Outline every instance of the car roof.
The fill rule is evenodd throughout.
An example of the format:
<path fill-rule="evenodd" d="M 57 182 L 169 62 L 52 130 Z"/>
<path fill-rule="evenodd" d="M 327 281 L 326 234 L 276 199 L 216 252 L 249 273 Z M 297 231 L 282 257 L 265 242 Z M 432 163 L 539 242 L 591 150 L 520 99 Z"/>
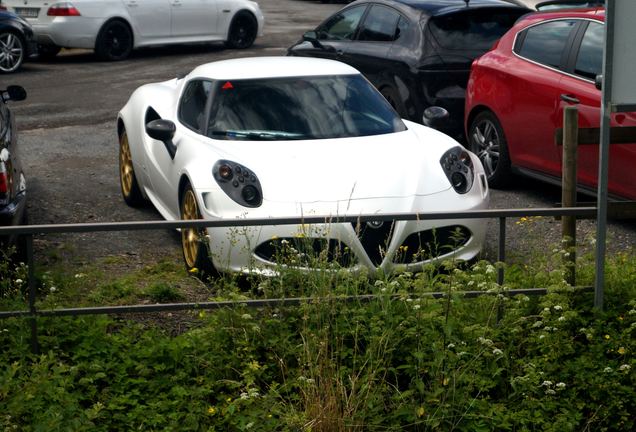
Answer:
<path fill-rule="evenodd" d="M 421 10 L 428 15 L 434 16 L 457 12 L 462 10 L 482 8 L 493 7 L 498 7 L 514 9 L 526 9 L 530 12 L 532 9 L 520 6 L 509 1 L 503 0 L 470 0 L 467 5 L 466 0 L 392 0 L 397 3 L 401 3 L 409 6 L 413 8 Z"/>
<path fill-rule="evenodd" d="M 215 79 L 244 79 L 275 78 L 305 76 L 346 75 L 360 74 L 357 70 L 346 64 L 337 61 L 317 58 L 276 56 L 270 57 L 253 57 L 224 60 L 201 65 L 195 68 L 188 76 L 189 78 L 200 77 Z"/>
<path fill-rule="evenodd" d="M 533 23 L 546 21 L 556 19 L 570 18 L 593 19 L 601 21 L 605 21 L 605 9 L 602 7 L 595 7 L 593 8 L 567 9 L 557 9 L 529 14 L 521 18 L 517 23 L 516 27 L 521 26 L 526 26 L 529 22 Z"/>

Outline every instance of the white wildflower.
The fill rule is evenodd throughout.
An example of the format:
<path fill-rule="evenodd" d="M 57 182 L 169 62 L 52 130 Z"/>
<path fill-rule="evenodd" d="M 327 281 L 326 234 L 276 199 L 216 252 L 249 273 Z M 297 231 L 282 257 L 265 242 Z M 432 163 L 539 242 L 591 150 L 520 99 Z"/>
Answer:
<path fill-rule="evenodd" d="M 631 366 L 627 364 L 622 364 L 619 368 L 620 371 L 629 371 L 631 368 Z"/>
<path fill-rule="evenodd" d="M 473 280 L 469 280 L 471 281 L 468 281 L 467 285 L 469 286 L 473 286 L 475 282 Z"/>
<path fill-rule="evenodd" d="M 554 310 L 559 311 L 563 310 L 562 309 L 562 306 L 558 305 L 556 305 L 555 307 L 554 305 Z"/>
<path fill-rule="evenodd" d="M 486 268 L 486 274 L 491 274 L 495 272 L 495 268 L 494 266 L 489 264 Z"/>
<path fill-rule="evenodd" d="M 546 389 L 545 392 L 546 395 L 555 395 L 556 393 L 556 391 L 552 389 Z"/>
<path fill-rule="evenodd" d="M 566 384 L 562 382 L 560 382 L 556 384 L 557 391 L 558 390 L 562 390 L 566 388 Z"/>
<path fill-rule="evenodd" d="M 418 310 L 420 309 L 420 305 L 419 304 L 415 304 L 413 307 L 414 310 Z"/>
<path fill-rule="evenodd" d="M 552 312 L 550 310 L 550 308 L 546 307 L 543 309 L 543 312 L 548 313 Z"/>
<path fill-rule="evenodd" d="M 77 279 L 78 278 L 82 278 L 86 276 L 86 275 L 82 273 L 78 273 L 73 276 Z"/>
<path fill-rule="evenodd" d="M 23 280 L 18 278 L 18 279 L 15 280 L 15 283 L 19 285 L 23 283 Z"/>
<path fill-rule="evenodd" d="M 52 293 L 56 292 L 57 288 L 55 286 L 51 286 L 50 288 L 50 292 Z"/>
<path fill-rule="evenodd" d="M 447 346 L 448 349 L 452 349 L 455 348 L 455 344 L 451 343 L 450 342 Z"/>
<path fill-rule="evenodd" d="M 249 398 L 249 397 L 248 393 L 244 392 L 243 391 L 240 395 L 240 399 L 244 400 Z"/>
<path fill-rule="evenodd" d="M 380 280 L 376 280 L 374 283 L 375 288 L 376 287 L 379 287 L 383 285 L 384 283 L 384 282 Z"/>
<path fill-rule="evenodd" d="M 609 373 L 613 372 L 613 369 L 611 367 L 607 367 L 602 371 L 605 373 Z"/>
<path fill-rule="evenodd" d="M 493 341 L 489 339 L 481 337 L 480 337 L 477 339 L 480 344 L 487 346 L 491 346 L 493 345 Z"/>
<path fill-rule="evenodd" d="M 553 382 L 548 380 L 544 380 L 540 386 L 543 387 L 551 387 L 553 384 Z"/>
<path fill-rule="evenodd" d="M 496 348 L 494 349 L 493 349 L 492 353 L 493 355 L 497 355 L 498 356 L 503 355 L 503 351 L 500 349 Z"/>
<path fill-rule="evenodd" d="M 561 322 L 566 321 L 566 317 L 562 316 L 558 318 L 558 321 Z"/>
<path fill-rule="evenodd" d="M 538 328 L 543 326 L 545 324 L 541 321 L 538 321 L 533 324 L 534 329 L 535 328 Z"/>
<path fill-rule="evenodd" d="M 539 336 L 540 341 L 541 340 L 545 338 L 546 336 L 543 334 Z"/>
<path fill-rule="evenodd" d="M 249 314 L 245 313 L 246 314 L 241 315 L 241 318 L 247 320 L 253 319 L 251 318 L 253 317 Z"/>

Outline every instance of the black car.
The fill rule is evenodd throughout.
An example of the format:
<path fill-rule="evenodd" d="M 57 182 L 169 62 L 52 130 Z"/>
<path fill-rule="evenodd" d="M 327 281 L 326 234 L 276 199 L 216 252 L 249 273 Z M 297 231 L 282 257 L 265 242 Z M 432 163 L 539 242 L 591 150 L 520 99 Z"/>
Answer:
<path fill-rule="evenodd" d="M 26 218 L 26 182 L 21 163 L 14 119 L 6 103 L 11 100 L 17 101 L 26 99 L 26 91 L 21 86 L 10 86 L 5 90 L 0 90 L 0 210 L 0 225 L 15 225 L 23 223 Z M 0 245 L 5 246 L 15 244 L 16 238 L 0 238 Z"/>
<path fill-rule="evenodd" d="M 327 19 L 313 31 L 306 33 L 300 41 L 288 49 L 288 55 L 329 58 L 348 63 L 362 72 L 380 91 L 403 118 L 422 122 L 424 109 L 431 106 L 441 106 L 451 114 L 442 130 L 457 138 L 463 138 L 463 118 L 465 91 L 472 61 L 490 49 L 493 45 L 515 22 L 518 18 L 533 10 L 503 0 L 361 0 L 347 6 Z"/>
<path fill-rule="evenodd" d="M 10 12 L 4 10 L 0 10 L 0 73 L 10 73 L 19 69 L 25 59 L 36 51 L 31 25 L 22 18 Z"/>

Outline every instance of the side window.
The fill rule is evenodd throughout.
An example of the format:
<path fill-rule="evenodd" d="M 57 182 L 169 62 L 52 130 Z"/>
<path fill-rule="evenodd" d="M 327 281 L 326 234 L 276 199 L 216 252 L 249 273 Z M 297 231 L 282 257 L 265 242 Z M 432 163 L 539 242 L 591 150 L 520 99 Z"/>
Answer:
<path fill-rule="evenodd" d="M 206 105 L 212 85 L 211 81 L 194 80 L 189 82 L 181 97 L 178 114 L 180 121 L 188 127 L 197 131 L 201 131 L 204 123 L 204 118 Z"/>
<path fill-rule="evenodd" d="M 560 20 L 558 21 L 553 21 L 531 27 L 523 32 L 520 36 L 525 33 L 523 42 L 519 47 L 515 47 L 515 52 L 519 55 L 530 60 L 549 66 L 557 68 L 561 66 L 563 56 L 571 33 L 577 23 L 575 20 Z"/>
<path fill-rule="evenodd" d="M 373 41 L 390 42 L 396 39 L 397 33 L 397 24 L 400 16 L 394 9 L 381 5 L 373 5 L 364 20 L 357 40 L 366 41 Z"/>
<path fill-rule="evenodd" d="M 409 26 L 409 23 L 404 17 L 400 16 L 397 26 L 396 34 L 395 39 L 396 40 L 405 35 Z"/>
<path fill-rule="evenodd" d="M 604 26 L 596 22 L 590 22 L 582 40 L 575 66 L 575 74 L 579 75 L 586 78 L 593 79 L 598 75 L 602 73 L 603 47 L 604 37 Z"/>
<path fill-rule="evenodd" d="M 335 15 L 322 26 L 318 31 L 318 38 L 322 40 L 349 40 L 353 39 L 356 30 L 366 8 L 366 4 L 360 6 L 347 9 L 342 12 Z"/>

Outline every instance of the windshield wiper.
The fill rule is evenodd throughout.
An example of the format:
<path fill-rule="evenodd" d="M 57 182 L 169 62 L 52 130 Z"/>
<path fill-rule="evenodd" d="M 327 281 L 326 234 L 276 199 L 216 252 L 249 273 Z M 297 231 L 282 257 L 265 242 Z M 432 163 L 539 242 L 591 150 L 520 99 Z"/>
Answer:
<path fill-rule="evenodd" d="M 213 137 L 217 136 L 221 136 L 230 138 L 241 139 L 265 140 L 288 139 L 299 139 L 304 138 L 302 134 L 279 131 L 249 130 L 242 131 L 238 130 L 232 130 L 222 131 L 214 130 L 212 131 L 208 131 L 208 135 Z"/>

